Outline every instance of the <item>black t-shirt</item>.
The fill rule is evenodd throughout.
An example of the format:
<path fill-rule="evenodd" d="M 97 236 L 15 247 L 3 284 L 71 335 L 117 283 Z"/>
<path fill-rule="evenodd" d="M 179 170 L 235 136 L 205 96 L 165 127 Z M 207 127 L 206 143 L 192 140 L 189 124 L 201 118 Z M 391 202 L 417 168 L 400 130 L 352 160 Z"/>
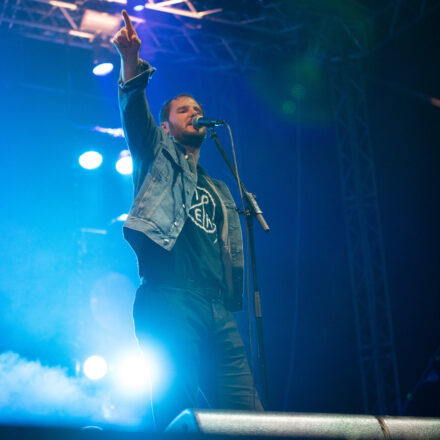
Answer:
<path fill-rule="evenodd" d="M 185 281 L 189 279 L 194 281 L 202 286 L 224 287 L 223 267 L 219 239 L 223 218 L 220 201 L 212 188 L 207 182 L 203 172 L 199 167 L 197 184 L 187 220 L 172 250 L 167 251 L 146 237 L 142 241 L 137 252 L 138 256 L 140 276 L 154 283 L 177 285 L 185 285 Z"/>

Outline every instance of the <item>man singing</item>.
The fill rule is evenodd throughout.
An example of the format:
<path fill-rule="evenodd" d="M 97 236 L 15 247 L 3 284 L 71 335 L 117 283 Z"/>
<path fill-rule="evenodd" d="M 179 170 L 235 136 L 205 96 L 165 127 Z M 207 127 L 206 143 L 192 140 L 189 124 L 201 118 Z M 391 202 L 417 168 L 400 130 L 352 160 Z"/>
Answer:
<path fill-rule="evenodd" d="M 124 236 L 137 254 L 141 284 L 137 291 L 133 311 L 136 336 L 145 355 L 153 348 L 163 354 L 165 381 L 164 386 L 157 390 L 152 383 L 152 408 L 157 427 L 161 430 L 184 409 L 198 407 L 198 390 L 202 388 L 211 407 L 221 409 L 262 410 L 253 382 L 243 345 L 232 312 L 242 309 L 243 281 L 243 254 L 241 230 L 237 211 L 232 197 L 225 184 L 210 177 L 198 163 L 200 148 L 206 136 L 206 128 L 195 129 L 191 122 L 194 116 L 203 114 L 203 108 L 192 96 L 181 94 L 165 102 L 160 111 L 160 128 L 156 124 L 149 109 L 144 90 L 155 70 L 150 64 L 139 58 L 140 40 L 125 9 L 123 15 L 125 24 L 115 36 L 113 42 L 121 57 L 121 78 L 119 84 L 119 100 L 123 127 L 133 161 L 134 201 L 124 227 Z"/>

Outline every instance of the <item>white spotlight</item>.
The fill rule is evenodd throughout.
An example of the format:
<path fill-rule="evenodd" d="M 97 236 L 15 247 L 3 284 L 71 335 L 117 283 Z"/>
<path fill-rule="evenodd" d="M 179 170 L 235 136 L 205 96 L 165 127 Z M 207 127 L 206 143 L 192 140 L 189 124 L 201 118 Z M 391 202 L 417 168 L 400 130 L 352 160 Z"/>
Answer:
<path fill-rule="evenodd" d="M 83 153 L 79 158 L 79 162 L 82 167 L 89 170 L 97 168 L 101 165 L 103 159 L 102 156 L 98 152 L 94 151 L 90 151 Z"/>
<path fill-rule="evenodd" d="M 89 379 L 94 380 L 98 380 L 105 376 L 107 372 L 107 364 L 105 360 L 100 356 L 95 355 L 88 358 L 84 363 L 83 370 L 85 374 Z"/>
<path fill-rule="evenodd" d="M 140 355 L 135 355 L 123 359 L 119 365 L 118 372 L 118 380 L 120 385 L 125 389 L 131 391 L 143 391 L 147 389 L 150 378 L 150 367 L 144 358 Z"/>
<path fill-rule="evenodd" d="M 99 76 L 103 76 L 107 75 L 112 71 L 114 67 L 112 63 L 110 62 L 102 62 L 102 63 L 95 65 L 92 71 L 94 75 Z"/>
<path fill-rule="evenodd" d="M 133 168 L 132 159 L 129 150 L 122 150 L 119 155 L 119 158 L 116 164 L 116 169 L 120 174 L 127 175 L 132 174 Z"/>

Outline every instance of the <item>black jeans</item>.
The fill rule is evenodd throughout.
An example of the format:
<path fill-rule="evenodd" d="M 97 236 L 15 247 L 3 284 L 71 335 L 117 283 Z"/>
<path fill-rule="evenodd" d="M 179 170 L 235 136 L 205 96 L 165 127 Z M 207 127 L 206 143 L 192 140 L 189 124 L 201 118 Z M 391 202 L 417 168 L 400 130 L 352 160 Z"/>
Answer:
<path fill-rule="evenodd" d="M 199 385 L 211 407 L 219 409 L 263 410 L 254 386 L 243 343 L 238 331 L 235 319 L 231 313 L 225 309 L 219 292 L 169 287 L 153 287 L 143 284 L 138 289 L 133 309 L 136 336 L 143 352 L 148 360 L 149 353 L 159 353 L 163 363 L 162 371 L 163 381 L 156 387 L 152 380 L 152 403 L 153 413 L 158 430 L 163 430 L 173 418 L 186 408 L 195 408 L 200 407 L 198 400 Z"/>

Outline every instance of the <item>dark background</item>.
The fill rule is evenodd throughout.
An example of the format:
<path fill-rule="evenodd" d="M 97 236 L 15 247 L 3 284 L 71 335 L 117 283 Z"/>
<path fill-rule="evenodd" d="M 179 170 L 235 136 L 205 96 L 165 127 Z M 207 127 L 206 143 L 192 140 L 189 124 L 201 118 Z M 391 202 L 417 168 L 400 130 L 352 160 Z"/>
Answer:
<path fill-rule="evenodd" d="M 1 125 L 0 306 L 2 310 L 0 352 L 13 351 L 30 360 L 38 360 L 44 365 L 65 367 L 68 374 L 75 375 L 75 364 L 93 353 L 112 354 L 117 346 L 134 346 L 130 316 L 137 275 L 135 257 L 121 236 L 121 223 L 111 221 L 130 207 L 132 192 L 130 177 L 118 175 L 113 167 L 125 141 L 91 131 L 92 126 L 120 127 L 116 88 L 118 69 L 108 78 L 92 76 L 88 51 L 25 39 L 3 32 L 0 36 L 3 57 L 0 65 Z M 305 59 L 269 60 L 261 72 L 234 76 L 192 70 L 190 66 L 176 66 L 163 59 L 151 60 L 158 69 L 146 93 L 155 116 L 164 100 L 177 92 L 192 92 L 204 105 L 206 114 L 231 121 L 243 181 L 257 196 L 272 231 L 266 235 L 256 227 L 260 290 L 262 295 L 271 401 L 270 409 L 309 412 L 359 413 L 363 411 L 352 296 L 347 256 L 337 152 L 327 70 L 324 64 Z M 440 109 L 410 93 L 414 91 L 440 98 L 438 11 L 365 58 L 369 113 L 394 328 L 400 384 L 403 397 L 411 391 L 440 341 L 439 307 L 439 145 Z M 233 186 L 233 182 L 211 140 L 206 140 L 200 160 L 209 172 Z M 105 158 L 101 168 L 89 172 L 78 167 L 78 156 L 90 148 L 101 152 Z M 305 96 L 293 110 L 285 103 L 288 90 L 299 83 L 305 87 Z M 246 312 L 237 317 L 245 338 L 247 333 Z M 104 229 L 106 235 L 79 232 L 81 228 Z M 220 130 L 222 143 L 229 147 L 227 135 Z M 289 371 L 293 381 L 288 388 Z"/>

